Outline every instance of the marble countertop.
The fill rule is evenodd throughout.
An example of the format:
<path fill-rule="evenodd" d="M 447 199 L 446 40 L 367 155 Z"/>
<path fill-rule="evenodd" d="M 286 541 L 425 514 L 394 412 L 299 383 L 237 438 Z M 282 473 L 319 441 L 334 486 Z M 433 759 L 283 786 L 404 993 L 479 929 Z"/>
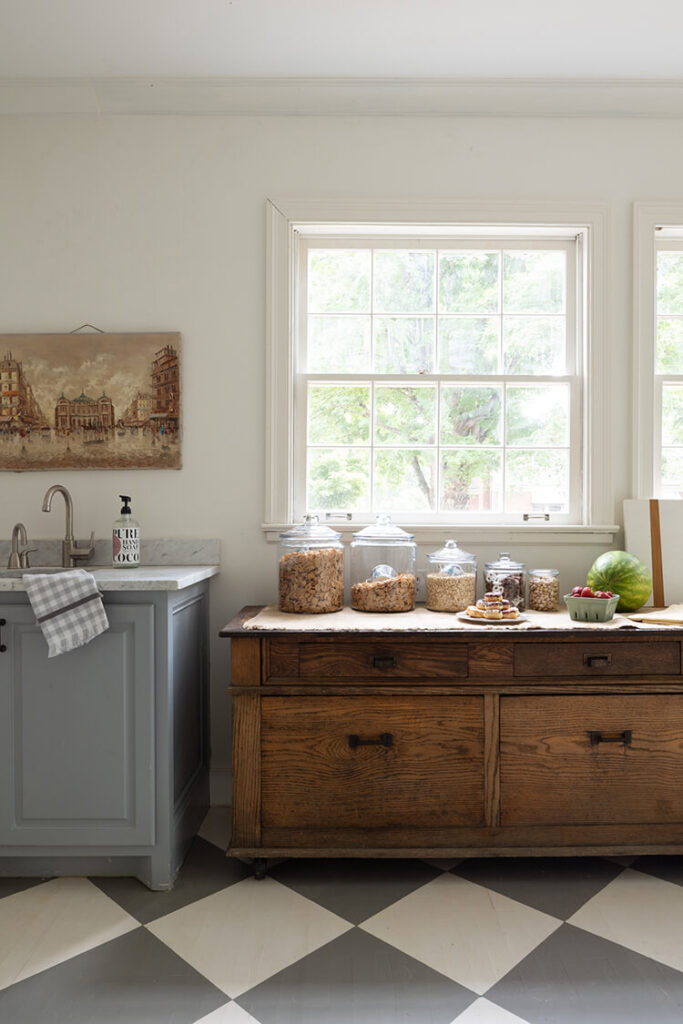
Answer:
<path fill-rule="evenodd" d="M 173 591 L 180 590 L 217 575 L 219 571 L 218 565 L 153 565 L 127 569 L 116 569 L 105 566 L 86 565 L 81 567 L 92 574 L 97 582 L 99 589 L 104 592 L 141 591 Z M 11 575 L 0 569 L 0 592 L 25 592 L 25 587 L 19 570 L 13 570 Z M 36 567 L 31 574 L 41 571 Z"/>

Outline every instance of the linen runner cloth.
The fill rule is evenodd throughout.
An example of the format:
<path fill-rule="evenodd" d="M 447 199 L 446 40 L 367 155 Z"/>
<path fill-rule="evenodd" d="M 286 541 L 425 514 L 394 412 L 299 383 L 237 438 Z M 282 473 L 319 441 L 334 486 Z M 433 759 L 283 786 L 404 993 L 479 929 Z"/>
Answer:
<path fill-rule="evenodd" d="M 548 629 L 575 630 L 634 630 L 647 627 L 664 631 L 674 626 L 673 622 L 657 624 L 635 622 L 622 615 L 617 615 L 608 622 L 588 622 L 571 620 L 565 607 L 556 612 L 540 612 L 525 610 L 522 621 L 514 622 L 478 620 L 473 623 L 461 620 L 457 612 L 432 612 L 419 604 L 413 611 L 398 613 L 373 613 L 356 611 L 347 606 L 338 612 L 317 614 L 300 614 L 281 612 L 276 605 L 269 605 L 243 624 L 244 630 L 339 631 L 376 630 L 389 631 L 423 630 L 434 632 L 449 632 L 468 629 L 478 631 L 495 630 L 518 631 Z"/>
<path fill-rule="evenodd" d="M 54 657 L 84 645 L 109 628 L 109 623 L 95 579 L 91 574 L 81 568 L 53 574 L 24 574 L 23 580 L 29 600 L 48 645 L 48 657 Z"/>

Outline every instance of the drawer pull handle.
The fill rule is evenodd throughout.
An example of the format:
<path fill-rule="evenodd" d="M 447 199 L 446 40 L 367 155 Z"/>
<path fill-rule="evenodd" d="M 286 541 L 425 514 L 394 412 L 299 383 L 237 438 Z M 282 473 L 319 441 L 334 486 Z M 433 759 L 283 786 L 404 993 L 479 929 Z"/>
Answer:
<path fill-rule="evenodd" d="M 352 734 L 348 736 L 348 744 L 351 749 L 355 749 L 360 746 L 367 746 L 374 745 L 383 746 L 387 748 L 392 747 L 393 743 L 393 735 L 390 733 L 382 733 L 378 739 L 368 739 L 362 740 L 357 734 Z"/>
<path fill-rule="evenodd" d="M 601 743 L 621 743 L 625 746 L 631 746 L 632 742 L 632 730 L 626 730 L 613 736 L 606 736 L 600 731 L 588 731 L 591 746 L 596 746 Z"/>
<path fill-rule="evenodd" d="M 7 647 L 4 643 L 0 642 L 0 653 L 2 653 L 6 652 L 7 648 Z M 6 624 L 6 619 L 4 618 L 0 618 L 0 627 L 5 626 Z"/>
<path fill-rule="evenodd" d="M 584 657 L 584 663 L 588 668 L 603 667 L 609 665 L 611 662 L 612 654 L 594 655 L 586 655 Z"/>
<path fill-rule="evenodd" d="M 370 664 L 372 668 L 381 669 L 398 668 L 399 660 L 398 655 L 370 655 Z"/>

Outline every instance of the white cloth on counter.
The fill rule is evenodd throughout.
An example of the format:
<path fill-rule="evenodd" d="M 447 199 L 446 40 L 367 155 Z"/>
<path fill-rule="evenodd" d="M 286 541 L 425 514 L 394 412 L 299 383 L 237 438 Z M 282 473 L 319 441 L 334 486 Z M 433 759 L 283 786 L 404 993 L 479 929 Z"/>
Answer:
<path fill-rule="evenodd" d="M 53 657 L 67 652 L 86 644 L 109 628 L 109 623 L 95 578 L 82 568 L 51 574 L 23 574 L 23 580 L 29 600 L 48 645 L 48 657 Z"/>

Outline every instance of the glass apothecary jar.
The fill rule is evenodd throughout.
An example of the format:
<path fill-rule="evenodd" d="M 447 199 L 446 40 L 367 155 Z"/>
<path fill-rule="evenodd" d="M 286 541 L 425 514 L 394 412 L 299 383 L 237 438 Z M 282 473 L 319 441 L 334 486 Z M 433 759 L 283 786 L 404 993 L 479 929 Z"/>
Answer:
<path fill-rule="evenodd" d="M 433 611 L 462 611 L 475 602 L 477 564 L 475 556 L 459 548 L 455 540 L 447 540 L 444 547 L 427 555 L 428 567 L 426 578 L 426 607 Z"/>
<path fill-rule="evenodd" d="M 526 565 L 511 559 L 509 553 L 504 552 L 500 554 L 498 561 L 485 563 L 484 576 L 485 592 L 500 595 L 508 600 L 511 606 L 523 611 L 525 607 L 526 573 Z"/>
<path fill-rule="evenodd" d="M 343 606 L 343 595 L 344 587 L 343 568 L 344 552 L 340 534 L 319 523 L 318 516 L 309 514 L 304 517 L 303 523 L 281 534 L 278 549 L 279 591 L 279 609 L 286 612 L 301 613 L 320 613 L 339 611 Z"/>
<path fill-rule="evenodd" d="M 397 612 L 412 610 L 415 602 L 415 576 L 416 546 L 413 536 L 394 524 L 389 515 L 378 515 L 374 524 L 354 533 L 351 545 L 351 605 L 355 610 L 375 612 Z"/>
<path fill-rule="evenodd" d="M 557 611 L 559 607 L 559 571 L 555 569 L 536 569 L 529 571 L 528 598 L 528 606 L 530 610 L 543 611 Z"/>

